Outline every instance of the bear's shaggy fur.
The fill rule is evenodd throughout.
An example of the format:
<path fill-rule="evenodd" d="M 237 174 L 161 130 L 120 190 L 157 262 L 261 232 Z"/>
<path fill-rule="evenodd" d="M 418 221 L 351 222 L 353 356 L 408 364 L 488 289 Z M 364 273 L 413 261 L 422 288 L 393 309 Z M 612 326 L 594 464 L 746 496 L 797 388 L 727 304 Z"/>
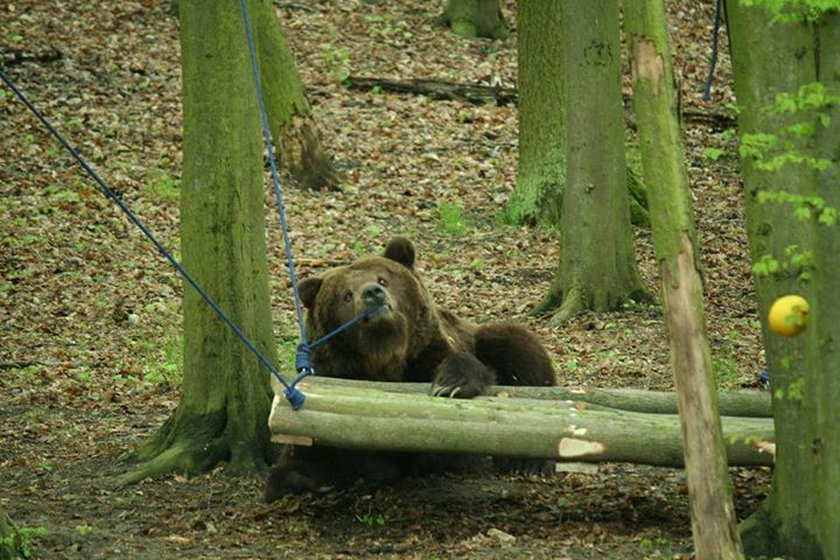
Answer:
<path fill-rule="evenodd" d="M 480 394 L 491 384 L 553 386 L 556 381 L 550 358 L 537 338 L 522 327 L 510 324 L 474 325 L 437 306 L 414 268 L 415 250 L 410 241 L 396 236 L 388 244 L 383 255 L 364 257 L 346 266 L 341 266 L 302 281 L 299 286 L 302 301 L 307 310 L 307 330 L 311 341 L 322 337 L 353 318 L 375 307 L 379 309 L 356 325 L 313 350 L 312 361 L 317 375 L 365 380 L 430 382 L 430 393 L 439 396 L 470 398 Z M 363 477 L 371 479 L 391 479 L 429 466 L 416 455 L 347 451 L 325 448 L 302 448 L 287 446 L 279 463 L 273 470 L 266 488 L 266 499 L 270 501 L 281 495 Z"/>

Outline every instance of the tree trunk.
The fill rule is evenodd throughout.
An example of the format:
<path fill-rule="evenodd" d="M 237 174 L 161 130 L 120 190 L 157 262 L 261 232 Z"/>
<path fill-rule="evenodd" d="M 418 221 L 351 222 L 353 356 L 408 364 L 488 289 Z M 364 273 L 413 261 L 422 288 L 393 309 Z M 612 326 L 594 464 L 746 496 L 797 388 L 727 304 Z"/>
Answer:
<path fill-rule="evenodd" d="M 534 313 L 541 313 L 559 307 L 552 317 L 551 324 L 560 325 L 582 310 L 606 311 L 615 309 L 628 299 L 647 299 L 636 264 L 632 242 L 624 150 L 624 136 L 620 82 L 620 55 L 617 0 L 594 0 L 590 2 L 563 2 L 563 24 L 566 114 L 566 181 L 562 212 L 559 269 L 549 293 L 537 307 Z"/>
<path fill-rule="evenodd" d="M 746 7 L 740 2 L 729 2 L 728 13 L 736 91 L 740 111 L 739 126 L 742 137 L 742 158 L 749 239 L 754 263 L 771 258 L 783 263 L 789 250 L 811 253 L 811 263 L 803 267 L 783 266 L 774 273 L 755 275 L 760 316 L 765 319 L 773 299 L 787 293 L 801 293 L 811 304 L 808 328 L 798 337 L 785 338 L 774 334 L 762 321 L 765 352 L 773 390 L 773 406 L 778 442 L 778 454 L 771 492 L 759 510 L 741 526 L 745 548 L 749 554 L 788 555 L 799 558 L 840 558 L 840 418 L 835 411 L 840 398 L 840 383 L 836 382 L 840 365 L 837 326 L 840 321 L 840 298 L 836 297 L 840 268 L 837 224 L 816 206 L 806 219 L 795 218 L 796 205 L 762 200 L 769 195 L 821 197 L 827 208 L 840 208 L 837 185 L 840 111 L 836 102 L 830 107 L 783 113 L 769 111 L 779 93 L 795 94 L 802 86 L 819 82 L 833 95 L 840 95 L 840 17 L 835 9 L 812 22 L 771 23 L 773 15 L 762 7 Z M 763 170 L 759 157 L 744 149 L 745 134 L 766 133 L 787 144 L 782 150 L 830 160 L 830 167 L 821 173 L 803 164 L 787 164 L 776 170 Z M 802 122 L 818 123 L 818 111 L 830 116 L 830 126 L 816 125 L 815 134 L 793 139 L 784 132 L 786 126 Z"/>
<path fill-rule="evenodd" d="M 550 0 L 535 0 L 519 3 L 517 12 L 519 87 L 508 95 L 515 96 L 518 90 L 518 150 L 519 156 L 516 187 L 503 213 L 504 222 L 516 225 L 535 225 L 558 227 L 561 223 L 562 206 L 566 175 L 566 159 L 564 113 L 564 78 L 562 39 L 562 5 Z M 644 188 L 628 167 L 627 175 L 632 223 L 641 227 L 649 227 Z"/>
<path fill-rule="evenodd" d="M 830 225 L 823 223 L 816 223 L 814 241 L 813 312 L 810 318 L 810 331 L 807 341 L 807 359 L 810 365 L 806 375 L 806 385 L 813 386 L 804 404 L 810 408 L 810 429 L 803 440 L 809 443 L 806 453 L 812 462 L 809 473 L 814 483 L 812 515 L 805 521 L 816 522 L 817 539 L 824 558 L 840 558 L 840 415 L 837 410 L 840 399 L 840 349 L 838 345 L 840 341 L 840 298 L 837 293 L 840 282 L 840 227 L 836 222 Z M 817 176 L 816 188 L 828 207 L 840 212 L 840 102 L 834 101 L 828 111 L 830 125 L 818 127 L 815 140 L 815 150 L 817 157 L 830 161 L 831 165 Z M 820 81 L 836 99 L 840 101 L 840 13 L 836 10 L 824 16 L 815 34 L 819 51 L 817 72 Z M 788 473 L 789 478 L 797 473 Z"/>
<path fill-rule="evenodd" d="M 670 346 L 682 429 L 695 554 L 699 560 L 744 558 L 729 484 L 726 454 L 711 368 L 711 358 L 704 317 L 702 283 L 697 262 L 697 246 L 684 152 L 679 125 L 673 70 L 667 35 L 665 6 L 661 0 L 657 2 L 630 2 L 625 7 L 625 25 L 633 78 L 634 99 L 645 179 L 647 184 L 654 246 L 661 272 Z"/>
<path fill-rule="evenodd" d="M 183 0 L 180 7 L 183 73 L 184 157 L 181 205 L 181 234 L 184 265 L 269 360 L 275 358 L 265 246 L 263 174 L 259 111 L 241 13 L 237 4 L 221 0 Z M 181 400 L 171 419 L 143 446 L 129 458 L 144 462 L 119 480 L 126 483 L 175 470 L 190 474 L 206 470 L 227 459 L 227 470 L 234 473 L 263 470 L 269 457 L 269 439 L 265 421 L 270 404 L 269 376 L 252 355 L 193 289 L 186 287 L 184 297 L 184 369 Z"/>
<path fill-rule="evenodd" d="M 509 35 L 510 31 L 507 23 L 504 19 L 500 9 L 499 0 L 448 0 L 440 21 L 451 27 L 455 34 L 468 38 L 481 37 L 496 39 L 506 39 Z"/>
<path fill-rule="evenodd" d="M 314 190 L 337 189 L 340 179 L 331 159 L 323 147 L 320 133 L 311 114 L 311 109 L 291 52 L 285 40 L 273 3 L 269 0 L 251 0 L 252 9 L 251 20 L 257 47 L 262 86 L 273 139 L 279 146 L 277 156 L 280 164 L 301 187 Z"/>
<path fill-rule="evenodd" d="M 517 20 L 518 34 L 518 81 L 519 157 L 516 188 L 505 210 L 505 220 L 511 224 L 559 225 L 566 171 L 564 133 L 564 125 L 562 31 L 562 9 L 555 0 L 532 0 L 518 4 Z"/>
<path fill-rule="evenodd" d="M 15 538 L 16 532 L 12 523 L 5 511 L 2 501 L 0 501 L 0 560 L 11 560 L 17 557 L 17 553 L 15 545 Z"/>
<path fill-rule="evenodd" d="M 285 398 L 275 397 L 269 422 L 275 441 L 303 445 L 321 445 L 372 450 L 512 456 L 583 462 L 619 461 L 677 467 L 683 465 L 681 435 L 678 418 L 672 415 L 640 413 L 588 406 L 579 402 L 486 397 L 464 400 L 449 399 L 413 394 L 376 391 L 349 384 L 334 384 L 332 378 L 312 377 L 300 382 L 299 387 L 308 396 L 303 409 L 293 412 Z M 726 417 L 723 422 L 729 460 L 732 465 L 772 465 L 772 422 L 768 419 Z"/>

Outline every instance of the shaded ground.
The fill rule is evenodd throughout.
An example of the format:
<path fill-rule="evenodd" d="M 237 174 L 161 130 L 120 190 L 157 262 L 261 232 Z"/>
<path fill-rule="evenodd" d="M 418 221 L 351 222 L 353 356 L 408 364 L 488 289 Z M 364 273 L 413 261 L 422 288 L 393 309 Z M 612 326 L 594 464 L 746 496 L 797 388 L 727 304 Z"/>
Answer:
<path fill-rule="evenodd" d="M 31 540 L 35 558 L 449 558 L 666 558 L 690 549 L 685 483 L 681 471 L 626 465 L 605 465 L 597 475 L 567 474 L 540 480 L 493 476 L 428 478 L 379 489 L 364 487 L 264 505 L 259 500 L 262 476 L 231 478 L 220 469 L 192 480 L 175 476 L 118 489 L 108 480 L 120 467 L 117 460 L 160 426 L 177 403 L 181 282 L 6 90 L 0 90 L 0 270 L 0 498 L 17 525 L 47 532 Z M 287 190 L 292 237 L 302 274 L 381 248 L 393 232 L 410 235 L 418 245 L 420 267 L 440 303 L 476 321 L 505 318 L 526 322 L 546 340 L 566 385 L 672 388 L 662 314 L 657 307 L 631 307 L 617 314 L 580 316 L 564 329 L 549 329 L 526 312 L 548 288 L 556 259 L 556 233 L 498 226 L 496 217 L 514 185 L 516 158 L 516 108 L 345 89 L 339 82 L 348 73 L 397 79 L 417 77 L 466 82 L 516 84 L 515 34 L 506 42 L 464 41 L 433 25 L 439 2 L 314 1 L 279 4 L 281 16 L 327 143 L 346 179 L 343 192 L 322 194 Z M 0 6 L 0 49 L 5 69 L 169 247 L 177 247 L 181 133 L 177 25 L 164 1 L 84 2 L 21 0 Z M 762 364 L 733 148 L 710 126 L 689 121 L 685 134 L 706 276 L 708 320 L 719 381 L 726 388 L 752 384 Z M 709 3 L 674 3 L 671 20 L 685 108 L 720 110 L 732 98 L 727 57 L 723 56 L 711 104 L 700 102 L 712 17 Z M 269 215 L 276 330 L 285 347 L 296 337 L 275 218 Z M 739 517 L 750 514 L 767 491 L 770 476 L 762 469 L 733 469 Z M 644 277 L 654 292 L 657 281 L 649 235 L 639 230 L 636 243 Z M 723 150 L 716 162 L 703 154 L 706 147 Z"/>

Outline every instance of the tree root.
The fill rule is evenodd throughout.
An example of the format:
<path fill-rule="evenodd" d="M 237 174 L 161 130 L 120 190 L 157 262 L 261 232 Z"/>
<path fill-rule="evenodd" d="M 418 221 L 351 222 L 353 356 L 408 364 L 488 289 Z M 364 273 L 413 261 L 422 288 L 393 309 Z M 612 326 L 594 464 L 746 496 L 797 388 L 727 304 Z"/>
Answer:
<path fill-rule="evenodd" d="M 226 472 L 237 474 L 260 472 L 266 470 L 271 450 L 268 441 L 268 432 L 265 428 L 265 445 L 257 444 L 252 438 L 242 437 L 241 433 L 230 425 L 228 416 L 223 410 L 196 415 L 187 415 L 179 408 L 151 439 L 135 451 L 122 457 L 123 461 L 133 465 L 126 472 L 115 477 L 117 485 L 125 485 L 174 472 L 193 475 L 208 471 L 222 461 L 228 461 Z M 239 437 L 231 436 L 240 433 Z"/>
<path fill-rule="evenodd" d="M 207 471 L 226 458 L 229 452 L 227 442 L 222 439 L 208 444 L 179 441 L 147 461 L 142 462 L 135 468 L 115 477 L 117 485 L 124 485 L 136 483 L 148 478 L 156 477 L 173 472 L 177 472 L 185 474 L 195 474 Z"/>
<path fill-rule="evenodd" d="M 296 182 L 305 189 L 317 191 L 326 190 L 338 190 L 341 179 L 340 175 L 335 168 L 332 160 L 325 150 L 322 143 L 320 133 L 310 115 L 302 116 L 297 116 L 292 117 L 292 122 L 281 130 L 280 137 L 280 164 L 285 166 Z"/>
<path fill-rule="evenodd" d="M 569 288 L 565 290 L 558 286 L 557 279 L 554 284 L 550 289 L 549 292 L 533 309 L 530 314 L 534 316 L 542 315 L 551 312 L 553 312 L 549 320 L 549 325 L 557 327 L 563 326 L 571 318 L 586 309 L 585 301 L 586 292 L 579 281 L 573 282 Z"/>
<path fill-rule="evenodd" d="M 566 292 L 558 309 L 551 317 L 548 324 L 554 327 L 560 327 L 564 325 L 573 317 L 586 309 L 585 303 L 585 291 L 582 287 L 579 282 L 575 282 Z"/>
<path fill-rule="evenodd" d="M 555 309 L 563 300 L 563 291 L 555 286 L 557 285 L 552 285 L 547 295 L 537 304 L 534 307 L 529 314 L 532 316 L 539 316 L 547 313 Z"/>
<path fill-rule="evenodd" d="M 16 549 L 17 529 L 0 504 L 0 560 L 13 560 L 18 557 L 18 550 Z"/>
<path fill-rule="evenodd" d="M 587 288 L 580 279 L 574 279 L 568 284 L 561 284 L 557 277 L 548 292 L 548 293 L 530 312 L 531 316 L 536 316 L 551 313 L 548 323 L 554 327 L 562 327 L 571 319 L 582 312 L 588 310 L 599 312 L 608 311 L 619 309 L 621 304 L 631 300 L 638 302 L 654 302 L 652 296 L 641 288 L 636 289 L 620 298 L 600 298 L 606 300 L 598 305 L 598 294 Z"/>
<path fill-rule="evenodd" d="M 766 499 L 759 508 L 738 525 L 744 551 L 751 556 L 775 556 L 781 549 L 777 536 L 777 527 L 773 519 L 767 500 L 772 499 L 772 495 Z"/>

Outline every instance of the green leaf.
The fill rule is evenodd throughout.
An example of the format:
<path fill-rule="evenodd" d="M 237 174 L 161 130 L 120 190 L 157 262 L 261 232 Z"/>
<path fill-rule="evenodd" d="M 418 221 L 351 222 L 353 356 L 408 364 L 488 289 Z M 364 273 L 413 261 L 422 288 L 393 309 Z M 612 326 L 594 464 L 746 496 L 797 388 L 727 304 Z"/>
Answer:
<path fill-rule="evenodd" d="M 716 162 L 724 155 L 725 151 L 717 148 L 705 148 L 703 151 L 703 155 L 712 162 Z"/>

